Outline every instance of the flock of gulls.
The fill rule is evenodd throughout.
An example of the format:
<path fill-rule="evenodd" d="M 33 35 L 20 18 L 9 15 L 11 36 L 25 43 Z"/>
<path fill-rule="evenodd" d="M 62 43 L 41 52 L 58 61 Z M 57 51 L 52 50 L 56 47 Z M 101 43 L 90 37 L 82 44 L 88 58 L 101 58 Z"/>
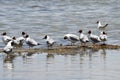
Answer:
<path fill-rule="evenodd" d="M 25 43 L 29 46 L 29 48 L 40 45 L 42 45 L 35 40 L 30 37 L 26 32 L 22 32 L 21 35 L 21 37 L 15 38 L 17 37 L 12 37 L 8 36 L 6 32 L 4 32 L 0 35 L 2 35 L 2 39 L 4 44 L 5 44 L 5 48 L 4 46 L 3 51 L 4 52 L 8 54 L 12 52 L 15 47 L 16 49 L 16 46 L 19 47 L 17 46 L 22 47 L 24 42 Z M 92 42 L 94 44 L 100 42 L 104 42 L 101 44 L 105 44 L 105 42 L 107 39 L 107 33 L 104 31 L 101 32 L 100 35 L 97 35 L 93 34 L 91 30 L 88 31 L 88 35 L 84 34 L 83 31 L 84 30 L 79 30 L 78 33 L 79 31 L 79 36 L 78 36 L 74 34 L 66 34 L 63 36 L 64 40 L 66 40 L 71 42 L 71 45 L 73 45 L 77 42 L 80 41 L 81 43 L 82 45 L 82 43 L 85 44 L 89 42 Z M 48 48 L 48 49 L 53 46 L 55 42 L 54 39 L 53 40 L 50 36 L 46 35 L 42 38 L 46 41 L 46 44 Z M 99 30 L 101 28 L 106 28 L 108 25 L 109 24 L 101 25 L 100 21 L 97 21 L 98 26 Z"/>

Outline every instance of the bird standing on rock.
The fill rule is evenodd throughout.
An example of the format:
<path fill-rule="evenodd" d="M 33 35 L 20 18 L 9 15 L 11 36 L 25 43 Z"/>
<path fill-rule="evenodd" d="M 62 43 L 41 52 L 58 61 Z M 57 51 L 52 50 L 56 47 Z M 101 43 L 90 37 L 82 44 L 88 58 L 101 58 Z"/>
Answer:
<path fill-rule="evenodd" d="M 89 37 L 89 39 L 93 42 L 91 43 L 95 43 L 93 44 L 97 43 L 101 41 L 99 36 L 92 34 L 91 30 L 88 31 Z"/>
<path fill-rule="evenodd" d="M 55 42 L 52 38 L 49 37 L 51 36 L 45 35 L 43 39 L 47 40 L 46 41 L 47 46 L 48 48 L 53 46 Z"/>
<path fill-rule="evenodd" d="M 5 47 L 3 48 L 3 52 L 7 53 L 7 54 L 11 53 L 13 49 L 13 46 L 14 42 L 13 41 L 9 41 Z"/>
<path fill-rule="evenodd" d="M 33 39 L 28 36 L 30 35 L 26 35 L 25 38 L 26 44 L 30 47 L 28 48 L 35 46 L 40 45 L 38 42 Z"/>
<path fill-rule="evenodd" d="M 28 34 L 24 32 L 21 33 L 22 36 L 17 38 L 16 40 L 18 41 L 21 46 L 22 46 L 25 41 L 25 36 Z"/>
<path fill-rule="evenodd" d="M 105 41 L 107 41 L 107 33 L 103 31 L 102 33 L 101 31 L 100 38 L 103 43 L 103 45 L 105 45 Z"/>
<path fill-rule="evenodd" d="M 28 34 L 24 32 L 21 33 L 22 36 L 17 38 L 15 37 L 12 38 L 15 44 L 15 46 L 20 47 L 22 47 L 24 42 L 25 42 L 25 36 Z"/>
<path fill-rule="evenodd" d="M 5 44 L 6 44 L 13 39 L 9 36 L 8 37 L 6 32 L 4 32 L 0 35 L 2 35 L 2 39 Z"/>
<path fill-rule="evenodd" d="M 64 39 L 70 41 L 72 46 L 73 45 L 75 45 L 73 44 L 79 41 L 79 36 L 78 36 L 74 34 L 66 34 L 65 36 L 64 34 Z"/>
<path fill-rule="evenodd" d="M 89 40 L 87 36 L 88 35 L 86 35 L 82 33 L 84 31 L 80 30 L 79 31 L 79 36 L 81 43 L 85 43 L 90 41 Z"/>

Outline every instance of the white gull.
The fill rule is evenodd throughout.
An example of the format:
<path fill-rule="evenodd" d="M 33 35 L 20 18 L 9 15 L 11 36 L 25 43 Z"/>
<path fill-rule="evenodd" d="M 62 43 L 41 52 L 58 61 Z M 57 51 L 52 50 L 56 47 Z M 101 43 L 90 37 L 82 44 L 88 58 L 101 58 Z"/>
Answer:
<path fill-rule="evenodd" d="M 78 36 L 74 34 L 66 34 L 65 36 L 64 34 L 64 39 L 70 41 L 72 46 L 73 45 L 75 45 L 73 44 L 79 41 L 79 36 Z"/>
<path fill-rule="evenodd" d="M 13 49 L 13 46 L 14 42 L 13 41 L 9 41 L 5 47 L 3 48 L 3 52 L 7 53 L 7 54 L 11 53 Z"/>
<path fill-rule="evenodd" d="M 99 37 L 99 36 L 92 34 L 91 30 L 88 31 L 89 37 L 89 39 L 93 42 L 91 43 L 95 43 L 93 44 L 97 43 L 101 41 Z"/>
<path fill-rule="evenodd" d="M 105 41 L 107 41 L 107 33 L 103 31 L 102 31 L 100 35 L 100 38 L 103 43 L 103 45 L 105 45 Z"/>
<path fill-rule="evenodd" d="M 46 45 L 47 43 L 48 48 L 53 46 L 55 42 L 52 38 L 49 37 L 51 36 L 45 35 L 43 39 L 47 40 L 46 41 Z"/>
<path fill-rule="evenodd" d="M 6 32 L 4 32 L 0 35 L 2 35 L 2 39 L 5 44 L 6 44 L 13 39 L 9 36 L 8 37 Z"/>
<path fill-rule="evenodd" d="M 38 42 L 33 39 L 28 36 L 30 35 L 26 35 L 25 38 L 26 44 L 30 47 L 28 48 L 35 46 L 40 45 Z"/>
<path fill-rule="evenodd" d="M 102 25 L 100 21 L 97 21 L 98 26 L 96 26 L 100 29 L 103 29 L 107 27 L 108 25 L 109 24 Z"/>
<path fill-rule="evenodd" d="M 89 40 L 87 36 L 88 35 L 83 34 L 83 31 L 81 30 L 79 30 L 79 38 L 82 43 L 90 42 L 89 41 Z"/>

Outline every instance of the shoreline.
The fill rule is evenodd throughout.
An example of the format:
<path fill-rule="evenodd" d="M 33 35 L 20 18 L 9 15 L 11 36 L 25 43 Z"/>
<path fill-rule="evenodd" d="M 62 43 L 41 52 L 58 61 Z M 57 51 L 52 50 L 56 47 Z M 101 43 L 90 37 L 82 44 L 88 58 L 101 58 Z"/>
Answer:
<path fill-rule="evenodd" d="M 20 48 L 13 49 L 13 52 L 40 52 L 53 53 L 68 53 L 70 51 L 77 50 L 82 48 L 91 49 L 112 49 L 110 50 L 115 49 L 120 49 L 120 45 L 114 45 L 108 44 L 104 45 L 98 44 L 88 44 L 84 45 L 78 45 L 70 46 L 66 45 L 62 46 L 56 46 L 52 48 L 49 49 L 45 48 L 32 48 L 28 49 Z M 3 52 L 2 48 L 1 50 L 0 48 L 0 52 Z"/>

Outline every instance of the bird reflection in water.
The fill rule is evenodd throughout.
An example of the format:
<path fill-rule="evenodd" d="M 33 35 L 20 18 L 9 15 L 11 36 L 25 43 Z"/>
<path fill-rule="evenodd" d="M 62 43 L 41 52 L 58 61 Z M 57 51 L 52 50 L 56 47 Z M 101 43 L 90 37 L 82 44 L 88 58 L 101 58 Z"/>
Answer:
<path fill-rule="evenodd" d="M 52 54 L 48 53 L 46 57 L 47 57 L 47 62 L 48 64 L 53 63 L 54 59 L 54 54 Z"/>
<path fill-rule="evenodd" d="M 105 59 L 106 53 L 104 49 L 103 50 L 97 49 L 93 49 L 81 48 L 79 52 L 80 56 L 80 63 L 82 64 L 86 58 L 85 58 L 86 56 L 89 60 L 91 62 L 93 58 L 98 57 L 99 54 L 97 53 L 100 52 L 100 53 L 103 57 L 103 59 Z"/>
<path fill-rule="evenodd" d="M 23 53 L 22 57 L 25 58 L 31 58 L 34 53 L 32 52 L 26 52 L 28 53 Z"/>
<path fill-rule="evenodd" d="M 104 49 L 102 49 L 100 53 L 101 53 L 102 59 L 103 57 L 104 63 L 106 60 L 106 50 Z"/>
<path fill-rule="evenodd" d="M 84 47 L 82 48 L 81 48 L 79 52 L 80 56 L 80 64 L 83 64 L 84 63 L 84 59 L 88 54 L 88 49 Z"/>
<path fill-rule="evenodd" d="M 15 57 L 15 55 L 8 55 L 7 53 L 7 57 L 6 55 L 3 61 L 4 65 L 4 68 L 11 69 L 15 68 L 14 67 L 13 61 Z"/>
<path fill-rule="evenodd" d="M 26 53 L 22 53 L 23 61 L 25 63 L 32 63 L 33 58 L 33 54 L 36 54 L 33 52 L 24 52 Z"/>

